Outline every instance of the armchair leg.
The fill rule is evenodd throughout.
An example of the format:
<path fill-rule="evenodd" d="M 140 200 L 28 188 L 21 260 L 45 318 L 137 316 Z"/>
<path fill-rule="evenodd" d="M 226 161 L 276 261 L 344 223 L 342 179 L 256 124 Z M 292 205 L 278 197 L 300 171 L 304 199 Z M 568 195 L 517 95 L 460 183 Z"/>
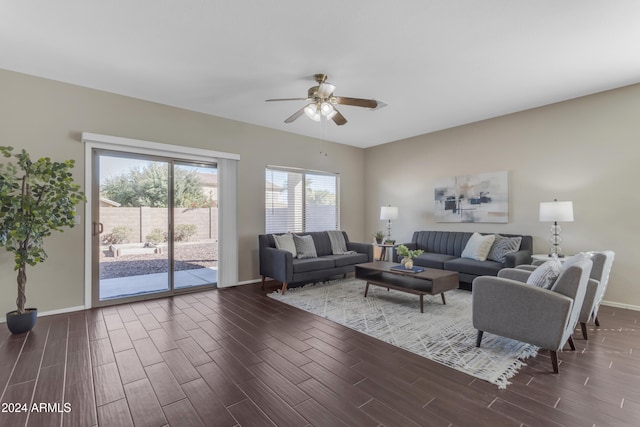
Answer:
<path fill-rule="evenodd" d="M 559 373 L 558 364 L 557 352 L 553 350 L 550 350 L 550 355 L 554 373 Z"/>
<path fill-rule="evenodd" d="M 600 326 L 600 323 L 598 317 L 596 316 L 594 320 L 596 325 L 596 326 Z"/>
<path fill-rule="evenodd" d="M 265 288 L 265 282 L 266 278 L 263 274 L 261 282 L 261 288 L 264 292 Z"/>
<path fill-rule="evenodd" d="M 583 337 L 586 340 L 588 340 L 587 329 L 586 323 L 584 322 L 580 322 L 581 329 Z"/>
<path fill-rule="evenodd" d="M 575 345 L 573 341 L 572 336 L 569 336 L 568 341 L 569 344 L 572 351 L 575 351 L 576 349 Z"/>
<path fill-rule="evenodd" d="M 476 347 L 480 347 L 483 335 L 483 331 L 479 330 L 478 330 L 476 342 Z"/>
<path fill-rule="evenodd" d="M 283 281 L 282 288 L 282 294 L 283 296 L 286 292 L 288 285 L 288 283 L 284 282 Z"/>

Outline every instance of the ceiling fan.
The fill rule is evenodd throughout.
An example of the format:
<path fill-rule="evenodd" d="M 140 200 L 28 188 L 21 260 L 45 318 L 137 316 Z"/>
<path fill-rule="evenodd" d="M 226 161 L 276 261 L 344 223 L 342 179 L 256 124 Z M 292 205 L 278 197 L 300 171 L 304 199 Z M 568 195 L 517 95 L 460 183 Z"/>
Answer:
<path fill-rule="evenodd" d="M 277 101 L 310 101 L 307 105 L 298 110 L 283 122 L 290 123 L 294 121 L 304 113 L 311 119 L 315 121 L 320 121 L 322 117 L 333 120 L 338 126 L 346 124 L 347 120 L 335 107 L 336 104 L 362 107 L 373 109 L 385 105 L 377 100 L 336 96 L 333 93 L 335 89 L 335 85 L 326 82 L 327 74 L 315 74 L 314 79 L 318 84 L 308 89 L 308 94 L 306 98 L 267 99 L 266 102 Z"/>

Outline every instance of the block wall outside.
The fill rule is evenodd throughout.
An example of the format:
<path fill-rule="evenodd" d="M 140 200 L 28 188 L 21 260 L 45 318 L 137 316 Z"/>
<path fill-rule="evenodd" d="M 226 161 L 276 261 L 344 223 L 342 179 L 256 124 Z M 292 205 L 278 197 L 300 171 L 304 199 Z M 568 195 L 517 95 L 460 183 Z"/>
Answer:
<path fill-rule="evenodd" d="M 103 225 L 103 237 L 110 233 L 117 227 L 125 227 L 130 229 L 132 233 L 131 243 L 146 242 L 146 238 L 154 229 L 159 228 L 166 232 L 168 227 L 167 208 L 139 207 L 102 207 L 100 211 L 100 220 Z M 194 209 L 174 208 L 174 217 L 176 225 L 185 224 L 192 224 L 196 226 L 196 233 L 190 240 L 218 239 L 218 208 L 198 208 Z"/>

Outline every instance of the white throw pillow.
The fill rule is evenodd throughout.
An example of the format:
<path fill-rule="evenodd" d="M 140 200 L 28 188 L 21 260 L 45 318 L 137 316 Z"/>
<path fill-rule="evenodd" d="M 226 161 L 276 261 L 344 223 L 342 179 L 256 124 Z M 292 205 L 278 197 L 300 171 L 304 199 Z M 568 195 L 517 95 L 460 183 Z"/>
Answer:
<path fill-rule="evenodd" d="M 536 268 L 529 276 L 526 282 L 528 284 L 548 289 L 552 287 L 562 271 L 562 264 L 556 259 L 552 259 L 545 262 Z"/>
<path fill-rule="evenodd" d="M 280 235 L 273 235 L 275 243 L 277 249 L 284 250 L 291 252 L 294 258 L 297 256 L 296 246 L 293 239 L 293 235 L 290 233 Z"/>
<path fill-rule="evenodd" d="M 577 263 L 583 260 L 591 260 L 593 255 L 593 253 L 583 252 L 581 252 L 566 258 L 562 264 L 562 271 L 566 271 L 568 268 Z"/>
<path fill-rule="evenodd" d="M 468 258 L 480 261 L 486 261 L 488 254 L 495 239 L 495 235 L 493 234 L 483 236 L 475 231 L 468 241 L 461 255 L 462 258 Z"/>

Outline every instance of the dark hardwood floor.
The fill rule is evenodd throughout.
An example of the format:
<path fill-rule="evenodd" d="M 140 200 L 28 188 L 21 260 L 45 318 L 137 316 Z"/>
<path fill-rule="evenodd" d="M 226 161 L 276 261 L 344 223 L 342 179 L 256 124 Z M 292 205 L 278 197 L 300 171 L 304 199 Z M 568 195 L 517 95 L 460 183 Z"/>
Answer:
<path fill-rule="evenodd" d="M 559 353 L 560 374 L 553 375 L 548 354 L 544 352 L 529 360 L 506 390 L 360 334 L 339 325 L 267 298 L 258 285 L 195 293 L 171 298 L 39 318 L 33 332 L 13 337 L 3 325 L 0 329 L 0 384 L 2 407 L 0 426 L 274 426 L 548 426 L 640 426 L 640 349 L 639 312 L 602 306 L 600 314 L 601 326 L 589 325 L 590 340 L 584 342 L 579 331 L 574 334 L 577 350 Z M 34 402 L 40 410 L 15 411 L 17 403 L 20 409 L 31 409 Z"/>

